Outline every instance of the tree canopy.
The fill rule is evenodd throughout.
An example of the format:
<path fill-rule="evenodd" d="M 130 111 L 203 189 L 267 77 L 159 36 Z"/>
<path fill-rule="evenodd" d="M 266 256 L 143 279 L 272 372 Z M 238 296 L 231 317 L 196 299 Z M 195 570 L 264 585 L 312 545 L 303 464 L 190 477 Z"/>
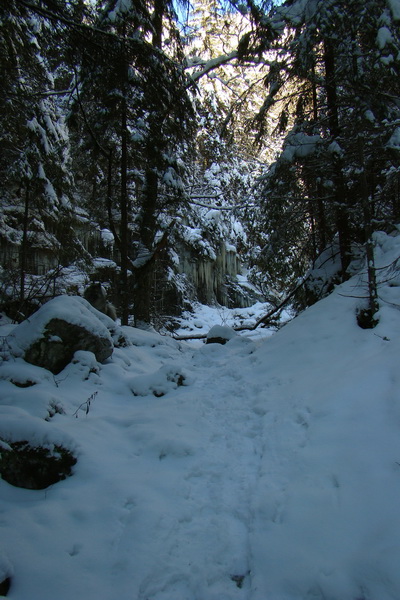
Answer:
<path fill-rule="evenodd" d="M 99 0 L 95 3 L 82 0 L 0 1 L 0 66 L 3 84 L 0 94 L 2 117 L 0 122 L 3 226 L 2 239 L 18 247 L 19 298 L 24 301 L 29 252 L 36 245 L 47 245 L 56 263 L 63 266 L 79 258 L 92 259 L 82 243 L 82 219 L 91 219 L 98 228 L 112 231 L 117 268 L 115 281 L 122 321 L 151 322 L 155 313 L 155 280 L 162 267 L 166 281 L 178 246 L 186 228 L 200 226 L 204 240 L 230 240 L 235 229 L 242 259 L 249 264 L 251 279 L 267 297 L 293 288 L 309 272 L 307 294 L 296 300 L 301 307 L 351 274 L 355 259 L 368 254 L 370 311 L 377 311 L 373 257 L 373 233 L 378 229 L 390 230 L 399 220 L 399 111 L 400 9 L 397 0 L 288 0 L 284 3 L 255 1 L 220 3 L 216 0 L 201 0 L 178 7 L 168 0 Z M 206 218 L 207 208 L 226 214 L 215 231 L 215 221 Z M 329 274 L 321 268 L 328 261 L 331 266 Z"/>

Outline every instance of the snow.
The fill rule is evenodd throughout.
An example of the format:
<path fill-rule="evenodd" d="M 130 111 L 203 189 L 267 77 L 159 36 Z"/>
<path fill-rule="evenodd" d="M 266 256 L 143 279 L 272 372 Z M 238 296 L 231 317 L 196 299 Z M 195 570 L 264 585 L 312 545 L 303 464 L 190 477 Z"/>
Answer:
<path fill-rule="evenodd" d="M 202 67 L 201 69 L 191 74 L 192 81 L 197 81 L 212 70 L 219 66 L 223 65 L 237 59 L 237 51 L 235 50 L 227 54 L 225 54 L 211 59 L 207 61 L 201 61 L 200 65 L 197 61 L 193 62 L 189 59 L 187 62 L 187 68 L 190 68 L 194 66 Z"/>
<path fill-rule="evenodd" d="M 214 325 L 210 330 L 207 335 L 207 339 L 213 339 L 217 338 L 228 341 L 232 339 L 237 335 L 235 331 L 231 328 L 226 326 L 220 325 Z"/>
<path fill-rule="evenodd" d="M 275 29 L 283 28 L 284 24 L 280 22 L 281 16 L 286 21 L 295 26 L 299 25 L 305 20 L 309 20 L 316 12 L 315 0 L 299 0 L 288 6 L 284 4 L 276 9 L 276 14 L 274 15 Z"/>
<path fill-rule="evenodd" d="M 400 0 L 387 0 L 393 16 L 394 20 L 400 20 Z"/>
<path fill-rule="evenodd" d="M 124 14 L 129 13 L 132 9 L 132 4 L 131 0 L 117 0 L 114 5 L 114 9 L 108 13 L 108 17 L 109 21 L 113 23 L 117 21 L 118 19 L 122 18 Z"/>
<path fill-rule="evenodd" d="M 210 242 L 205 238 L 203 230 L 199 228 L 182 225 L 181 230 L 182 239 L 189 245 L 192 246 L 202 253 L 200 254 L 207 256 L 210 260 L 215 261 L 217 256 Z"/>
<path fill-rule="evenodd" d="M 377 37 L 377 44 L 379 48 L 380 49 L 384 49 L 387 44 L 391 44 L 393 42 L 393 38 L 390 30 L 386 27 L 382 27 L 378 30 Z"/>
<path fill-rule="evenodd" d="M 277 332 L 264 339 L 237 335 L 225 345 L 181 343 L 165 336 L 124 326 L 128 346 L 115 349 L 112 358 L 100 366 L 89 352 L 77 353 L 75 361 L 56 377 L 17 358 L 0 365 L 0 438 L 4 443 L 21 438 L 48 444 L 63 444 L 78 457 L 72 476 L 44 490 L 17 489 L 0 479 L 0 576 L 13 575 L 9 600 L 70 600 L 74 598 L 97 600 L 397 600 L 400 596 L 400 520 L 398 502 L 400 495 L 400 379 L 398 363 L 400 348 L 400 275 L 397 264 L 400 253 L 400 237 L 375 234 L 377 265 L 386 268 L 379 272 L 381 306 L 378 326 L 371 331 L 358 328 L 354 313 L 366 289 L 366 274 L 360 273 Z M 194 318 L 204 329 L 217 309 L 200 309 Z M 229 326 L 231 314 L 226 311 L 215 324 Z M 34 382 L 30 388 L 15 387 L 13 380 Z M 49 418 L 47 407 L 54 402 L 60 409 Z M 246 311 L 252 311 L 257 319 L 261 306 Z M 99 315 L 90 313 L 94 324 Z"/>
<path fill-rule="evenodd" d="M 397 127 L 394 131 L 387 144 L 387 147 L 393 149 L 398 150 L 400 147 L 400 127 Z"/>
<path fill-rule="evenodd" d="M 230 309 L 217 304 L 213 306 L 204 305 L 199 303 L 194 303 L 193 308 L 194 314 L 188 311 L 183 313 L 182 318 L 177 318 L 176 320 L 179 326 L 175 333 L 176 337 L 187 337 L 191 335 L 202 335 L 205 339 L 210 331 L 215 325 L 233 328 L 245 326 L 251 327 L 261 317 L 271 310 L 271 305 L 268 303 L 258 302 L 251 307 Z M 260 328 L 253 331 L 249 330 L 241 332 L 241 336 L 250 338 L 253 340 L 263 340 L 273 334 L 274 330 L 265 328 Z M 252 288 L 244 276 L 238 276 L 238 280 L 242 286 Z M 286 321 L 290 318 L 288 313 L 284 312 L 281 319 L 282 323 Z M 204 342 L 191 341 L 191 344 L 198 346 Z"/>
<path fill-rule="evenodd" d="M 68 296 L 60 296 L 51 300 L 28 319 L 16 327 L 9 336 L 9 342 L 14 351 L 15 355 L 20 355 L 36 341 L 42 337 L 46 326 L 51 319 L 57 319 L 61 318 L 70 323 L 76 325 L 81 325 L 83 328 L 101 338 L 112 339 L 109 330 L 115 329 L 115 325 L 112 319 L 101 313 L 94 308 L 84 298 Z"/>
<path fill-rule="evenodd" d="M 321 140 L 320 135 L 309 135 L 302 133 L 294 133 L 289 136 L 287 145 L 282 154 L 283 159 L 291 163 L 296 158 L 304 158 L 314 153 L 317 145 Z"/>
<path fill-rule="evenodd" d="M 114 243 L 114 236 L 112 232 L 108 229 L 104 228 L 106 229 L 101 229 L 100 233 L 102 241 L 106 245 L 112 246 Z"/>

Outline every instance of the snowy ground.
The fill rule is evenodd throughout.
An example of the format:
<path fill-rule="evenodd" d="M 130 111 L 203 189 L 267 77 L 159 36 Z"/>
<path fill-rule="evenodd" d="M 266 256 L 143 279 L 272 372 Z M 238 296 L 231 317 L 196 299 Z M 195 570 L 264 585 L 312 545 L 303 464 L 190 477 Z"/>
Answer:
<path fill-rule="evenodd" d="M 400 596 L 400 368 L 400 277 L 393 272 L 391 280 L 380 285 L 381 302 L 380 323 L 374 330 L 360 330 L 355 321 L 356 296 L 365 291 L 362 276 L 351 280 L 265 341 L 238 335 L 226 345 L 181 343 L 154 333 L 124 328 L 132 346 L 117 349 L 105 365 L 97 365 L 87 353 L 55 377 L 18 359 L 0 366 L 0 439 L 40 439 L 66 445 L 79 457 L 73 476 L 42 491 L 15 488 L 0 479 L 0 576 L 12 572 L 11 600 L 398 600 Z M 400 239 L 381 235 L 377 252 L 381 267 L 400 257 Z M 37 380 L 33 387 L 19 389 L 8 380 Z M 66 411 L 45 421 L 50 403 Z M 391 274 L 385 269 L 380 275 L 382 280 Z M 94 397 L 86 414 L 88 398 Z"/>
<path fill-rule="evenodd" d="M 250 307 L 231 309 L 218 305 L 210 306 L 198 303 L 193 306 L 195 312 L 185 312 L 181 318 L 174 320 L 178 325 L 174 332 L 174 336 L 183 338 L 193 336 L 206 336 L 212 327 L 216 325 L 233 328 L 245 326 L 252 327 L 258 320 L 272 309 L 272 304 L 259 302 Z M 259 327 L 254 330 L 242 330 L 244 331 L 240 334 L 253 340 L 262 340 L 272 335 L 275 331 L 277 327 Z M 279 324 L 282 325 L 293 317 L 285 310 L 280 314 Z M 192 341 L 197 345 L 202 344 L 203 341 L 196 342 L 194 337 Z"/>

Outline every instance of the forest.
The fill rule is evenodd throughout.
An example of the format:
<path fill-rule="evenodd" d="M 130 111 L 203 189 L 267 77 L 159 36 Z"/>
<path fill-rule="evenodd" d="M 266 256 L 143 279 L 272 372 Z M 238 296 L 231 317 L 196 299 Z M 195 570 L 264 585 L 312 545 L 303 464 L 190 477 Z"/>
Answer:
<path fill-rule="evenodd" d="M 277 308 L 288 295 L 296 311 L 302 310 L 348 279 L 365 260 L 368 267 L 367 301 L 359 318 L 363 326 L 373 326 L 378 304 L 374 258 L 374 231 L 392 232 L 400 219 L 400 105 L 399 101 L 400 7 L 399 0 L 288 0 L 284 2 L 198 0 L 177 4 L 169 0 L 2 0 L 0 4 L 1 204 L 0 246 L 1 256 L 0 299 L 2 310 L 20 322 L 47 300 L 61 293 L 82 295 L 85 284 L 101 281 L 123 324 L 151 324 L 159 330 L 193 301 L 243 307 L 260 298 Z M 247 287 L 241 287 L 236 274 L 246 273 Z"/>
<path fill-rule="evenodd" d="M 400 374 L 400 0 L 0 0 L 0 598 L 25 600 L 400 600 Z"/>

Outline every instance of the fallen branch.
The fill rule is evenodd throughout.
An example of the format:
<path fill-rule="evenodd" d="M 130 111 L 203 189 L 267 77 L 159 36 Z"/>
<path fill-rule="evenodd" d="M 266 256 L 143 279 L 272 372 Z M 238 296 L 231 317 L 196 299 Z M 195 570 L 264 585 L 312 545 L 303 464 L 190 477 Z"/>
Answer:
<path fill-rule="evenodd" d="M 305 283 L 310 276 L 311 270 L 294 289 L 275 307 L 256 321 L 253 325 L 243 325 L 238 327 L 234 327 L 233 330 L 237 332 L 244 331 L 253 331 L 262 324 L 267 325 L 272 316 L 273 316 L 283 309 L 284 307 L 292 298 L 297 292 Z M 206 339 L 208 334 L 196 334 L 189 336 L 172 336 L 178 341 L 192 340 L 201 339 Z"/>

